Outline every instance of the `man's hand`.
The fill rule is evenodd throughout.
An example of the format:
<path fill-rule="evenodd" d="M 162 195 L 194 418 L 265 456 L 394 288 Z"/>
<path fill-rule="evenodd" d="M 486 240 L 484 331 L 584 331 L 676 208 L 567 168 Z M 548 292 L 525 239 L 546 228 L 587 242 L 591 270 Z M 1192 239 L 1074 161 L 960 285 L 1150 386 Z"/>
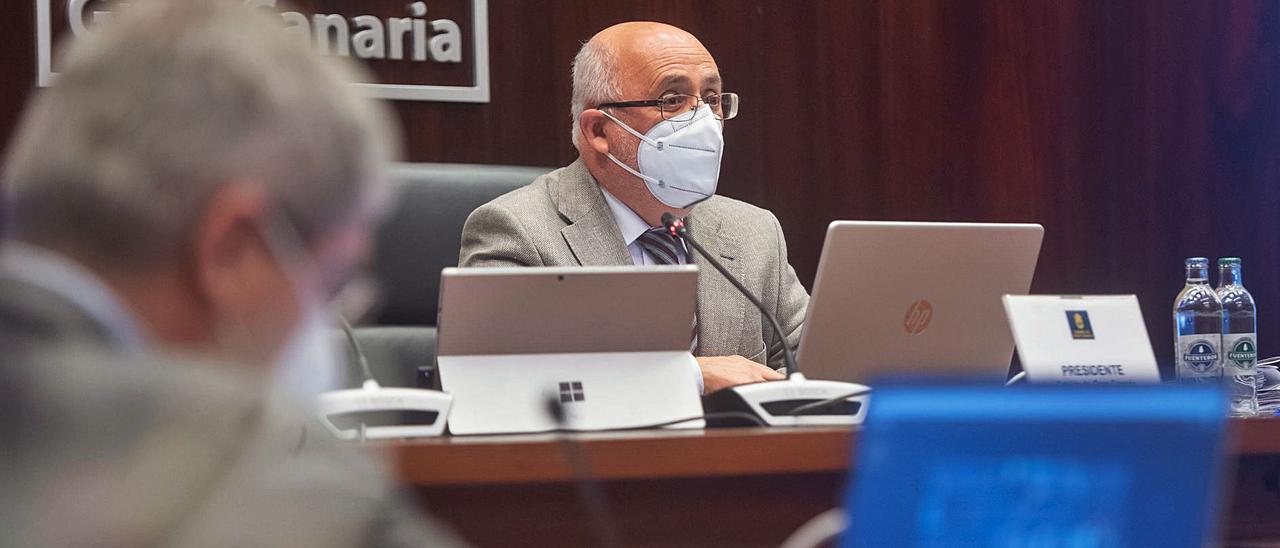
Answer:
<path fill-rule="evenodd" d="M 768 380 L 777 380 L 784 379 L 783 375 L 770 368 L 747 359 L 742 356 L 732 356 L 702 357 L 696 358 L 704 379 L 704 392 L 708 394 L 719 389 L 744 384 Z"/>

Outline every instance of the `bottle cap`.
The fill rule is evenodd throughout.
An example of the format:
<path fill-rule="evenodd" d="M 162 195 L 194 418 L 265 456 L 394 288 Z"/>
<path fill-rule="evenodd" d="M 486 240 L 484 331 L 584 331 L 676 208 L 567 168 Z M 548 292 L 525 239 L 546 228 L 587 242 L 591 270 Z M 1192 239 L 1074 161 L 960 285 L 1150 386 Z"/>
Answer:
<path fill-rule="evenodd" d="M 1241 259 L 1237 257 L 1226 257 L 1218 259 L 1218 266 L 1230 266 L 1237 265 L 1237 266 L 1241 264 Z"/>
<path fill-rule="evenodd" d="M 1206 257 L 1190 257 L 1185 260 L 1185 264 L 1188 266 L 1195 266 L 1200 265 L 1207 266 L 1209 261 Z"/>

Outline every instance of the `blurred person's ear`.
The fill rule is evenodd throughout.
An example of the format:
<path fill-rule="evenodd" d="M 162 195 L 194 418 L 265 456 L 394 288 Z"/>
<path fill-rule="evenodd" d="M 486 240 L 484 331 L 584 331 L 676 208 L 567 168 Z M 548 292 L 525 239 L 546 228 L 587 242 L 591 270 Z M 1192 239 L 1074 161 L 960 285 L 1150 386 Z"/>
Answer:
<path fill-rule="evenodd" d="M 234 182 L 220 187 L 208 201 L 201 217 L 195 221 L 190 239 L 190 256 L 194 289 L 209 311 L 217 345 L 227 358 L 243 362 L 247 365 L 268 366 L 288 337 L 300 314 L 300 308 L 287 273 L 272 252 L 262 232 L 274 206 L 272 196 L 260 185 L 244 182 Z"/>

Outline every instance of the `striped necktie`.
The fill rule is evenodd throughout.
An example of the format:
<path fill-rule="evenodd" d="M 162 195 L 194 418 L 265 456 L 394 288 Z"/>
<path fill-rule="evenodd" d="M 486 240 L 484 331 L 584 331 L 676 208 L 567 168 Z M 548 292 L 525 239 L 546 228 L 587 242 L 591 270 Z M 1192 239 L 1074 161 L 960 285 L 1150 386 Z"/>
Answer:
<path fill-rule="evenodd" d="M 665 228 L 658 227 L 650 229 L 638 237 L 636 241 L 654 260 L 657 265 L 680 265 L 677 243 Z"/>
<path fill-rule="evenodd" d="M 637 238 L 636 242 L 651 256 L 657 265 L 681 265 L 678 252 L 678 243 L 666 228 L 651 228 Z M 692 328 L 690 351 L 696 350 L 698 343 L 697 331 L 698 327 L 696 312 Z"/>

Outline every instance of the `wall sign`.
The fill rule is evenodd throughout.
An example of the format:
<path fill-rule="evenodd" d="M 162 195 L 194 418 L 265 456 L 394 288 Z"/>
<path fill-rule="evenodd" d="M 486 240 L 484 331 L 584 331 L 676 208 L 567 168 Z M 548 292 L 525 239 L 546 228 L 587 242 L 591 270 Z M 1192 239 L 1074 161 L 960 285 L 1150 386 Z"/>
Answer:
<path fill-rule="evenodd" d="M 282 32 L 296 33 L 307 40 L 322 54 L 359 59 L 372 69 L 379 81 L 355 83 L 371 97 L 400 100 L 488 103 L 490 99 L 487 0 L 303 0 L 289 3 L 298 7 L 296 11 L 278 5 L 278 0 L 240 0 L 248 7 L 271 10 L 280 16 Z M 108 23 L 112 16 L 130 8 L 127 1 L 93 0 L 35 0 L 37 21 L 37 83 L 46 87 L 56 79 L 57 71 L 53 57 L 53 45 L 63 39 L 73 39 L 91 32 L 95 25 Z"/>

